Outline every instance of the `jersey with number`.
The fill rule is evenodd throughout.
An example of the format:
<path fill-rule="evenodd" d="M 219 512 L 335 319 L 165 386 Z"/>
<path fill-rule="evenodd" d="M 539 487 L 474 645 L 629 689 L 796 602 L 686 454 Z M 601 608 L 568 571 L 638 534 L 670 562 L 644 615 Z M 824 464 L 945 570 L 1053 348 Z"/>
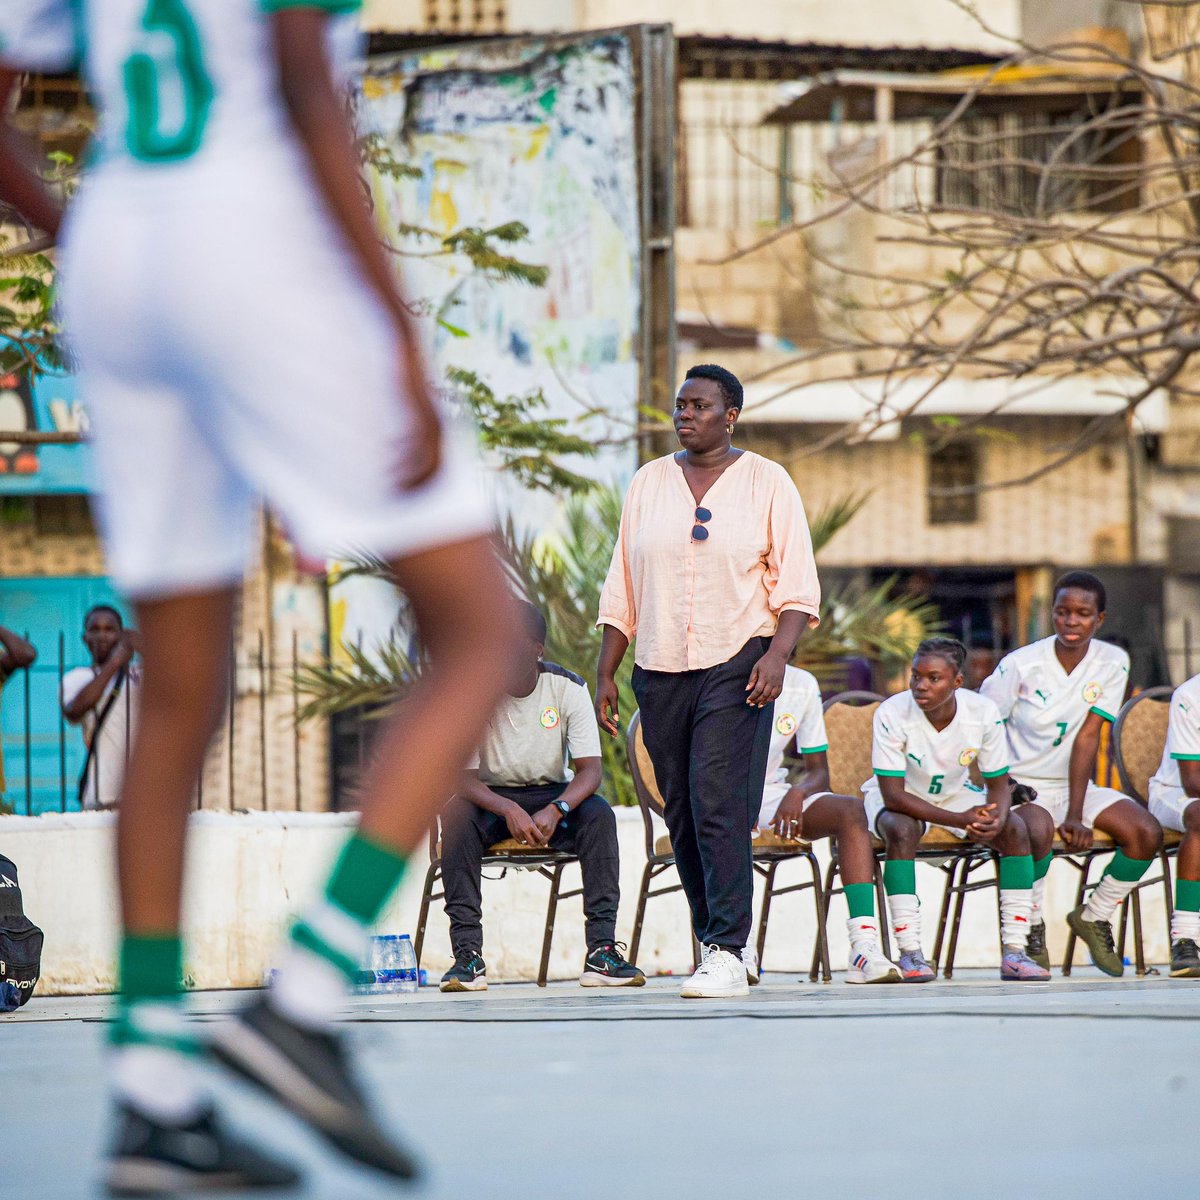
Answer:
<path fill-rule="evenodd" d="M 1200 675 L 1196 675 L 1186 681 L 1175 690 L 1171 698 L 1167 736 L 1161 763 L 1151 783 L 1166 788 L 1182 788 L 1179 761 L 1200 761 Z"/>
<path fill-rule="evenodd" d="M 331 57 L 339 70 L 349 69 L 357 42 L 354 16 L 360 0 L 4 0 L 0 5 L 0 58 L 17 69 L 50 72 L 81 69 L 103 118 L 92 152 L 95 174 L 135 172 L 139 178 L 175 179 L 227 166 L 261 165 L 275 171 L 289 155 L 293 168 L 300 162 L 280 95 L 270 36 L 270 12 L 293 7 L 321 8 L 336 16 L 329 24 Z"/>
<path fill-rule="evenodd" d="M 1073 742 L 1090 711 L 1112 722 L 1124 701 L 1129 672 L 1129 655 L 1115 644 L 1093 639 L 1085 657 L 1068 676 L 1055 654 L 1056 637 L 1051 636 L 1007 654 L 979 690 L 993 701 L 1005 719 L 1012 771 L 1017 780 L 1066 784 Z"/>
<path fill-rule="evenodd" d="M 774 705 L 772 732 L 766 772 L 767 788 L 787 786 L 787 770 L 784 759 L 787 748 L 794 740 L 802 755 L 827 750 L 827 742 L 821 696 L 817 680 L 812 674 L 789 664 L 785 670 L 783 688 Z"/>
<path fill-rule="evenodd" d="M 932 725 L 909 691 L 892 696 L 879 705 L 873 720 L 872 766 L 875 776 L 902 778 L 907 793 L 936 805 L 967 788 L 971 764 L 977 761 L 983 778 L 995 778 L 1008 772 L 1008 756 L 1000 714 L 990 700 L 962 687 L 955 692 L 956 712 L 950 723 L 940 732 Z"/>

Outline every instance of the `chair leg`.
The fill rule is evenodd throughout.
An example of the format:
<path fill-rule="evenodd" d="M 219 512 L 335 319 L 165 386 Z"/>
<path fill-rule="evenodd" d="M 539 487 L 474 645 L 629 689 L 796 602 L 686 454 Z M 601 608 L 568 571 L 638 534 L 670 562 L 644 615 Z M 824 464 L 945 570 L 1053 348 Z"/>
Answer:
<path fill-rule="evenodd" d="M 1170 868 L 1170 862 L 1168 852 L 1164 849 L 1160 853 L 1163 870 L 1162 882 L 1164 893 L 1165 909 L 1167 929 L 1167 943 L 1169 949 L 1171 942 L 1171 928 L 1173 916 L 1173 889 Z"/>
<path fill-rule="evenodd" d="M 945 967 L 943 971 L 943 977 L 948 980 L 952 978 L 953 969 L 961 925 L 962 916 L 965 905 L 965 888 L 970 871 L 970 859 L 964 857 L 958 871 L 959 883 L 955 894 L 954 913 Z"/>
<path fill-rule="evenodd" d="M 546 987 L 547 983 L 548 969 L 563 867 L 563 863 L 556 863 L 553 869 L 541 958 L 537 983 L 539 987 Z"/>
<path fill-rule="evenodd" d="M 644 921 L 649 889 L 652 878 L 652 864 L 648 861 L 643 870 L 639 892 L 634 925 L 631 940 L 629 960 L 631 964 L 636 965 Z"/>
<path fill-rule="evenodd" d="M 770 910 L 773 893 L 775 875 L 778 865 L 778 861 L 772 860 L 769 864 L 763 876 L 764 880 L 764 888 L 756 941 L 756 952 L 761 973 Z"/>
<path fill-rule="evenodd" d="M 1135 888 L 1132 894 L 1133 929 L 1136 976 L 1141 977 L 1145 976 L 1146 972 L 1140 892 L 1140 888 Z"/>
<path fill-rule="evenodd" d="M 949 867 L 943 865 L 942 869 L 945 879 L 933 954 L 933 964 L 936 971 L 941 960 L 950 909 L 951 901 L 954 895 L 954 880 L 959 868 L 959 861 L 956 857 L 951 863 Z"/>
<path fill-rule="evenodd" d="M 828 908 L 832 894 L 834 877 L 838 869 L 837 858 L 832 857 L 826 873 L 822 894 L 823 908 L 827 920 Z M 810 981 L 815 982 L 817 978 L 820 963 L 821 945 L 819 941 L 814 947 L 809 974 Z M 824 937 L 826 958 L 828 961 L 828 942 L 827 931 Z"/>
<path fill-rule="evenodd" d="M 816 951 L 819 955 L 822 971 L 822 979 L 824 983 L 830 983 L 832 978 L 827 930 L 827 915 L 826 894 L 821 883 L 820 866 L 815 856 L 811 852 L 807 855 L 812 876 L 812 886 L 814 897 L 816 928 Z M 815 968 L 810 974 L 810 981 L 815 982 L 816 974 Z"/>
<path fill-rule="evenodd" d="M 1080 907 L 1084 901 L 1093 855 L 1089 854 L 1079 866 L 1080 878 L 1075 900 L 1074 909 Z M 1064 954 L 1062 969 L 1062 976 L 1070 976 L 1077 937 L 1073 930 L 1068 927 L 1068 932 Z"/>
<path fill-rule="evenodd" d="M 440 875 L 440 859 L 432 861 L 427 871 L 419 912 L 414 948 L 416 962 L 419 970 L 421 961 L 428 917 L 432 899 L 432 894 L 437 880 Z"/>
<path fill-rule="evenodd" d="M 878 914 L 882 952 L 886 958 L 891 959 L 890 934 L 890 910 L 887 903 L 886 890 L 884 884 L 882 866 L 877 857 L 874 866 L 874 881 Z"/>

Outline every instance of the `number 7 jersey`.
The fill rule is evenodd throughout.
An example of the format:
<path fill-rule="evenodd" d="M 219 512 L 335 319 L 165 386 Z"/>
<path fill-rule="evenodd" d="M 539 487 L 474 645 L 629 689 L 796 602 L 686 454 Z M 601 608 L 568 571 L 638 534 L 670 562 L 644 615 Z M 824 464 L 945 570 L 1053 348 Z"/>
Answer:
<path fill-rule="evenodd" d="M 350 67 L 357 42 L 355 14 L 360 0 L 4 0 L 0 5 L 0 59 L 15 69 L 56 73 L 80 69 L 103 116 L 92 154 L 95 169 L 164 174 L 163 167 L 185 165 L 201 170 L 229 163 L 240 165 L 291 153 L 291 131 L 280 100 L 269 23 L 270 12 L 291 7 L 322 8 L 339 18 L 330 22 L 331 52 L 340 70 Z"/>

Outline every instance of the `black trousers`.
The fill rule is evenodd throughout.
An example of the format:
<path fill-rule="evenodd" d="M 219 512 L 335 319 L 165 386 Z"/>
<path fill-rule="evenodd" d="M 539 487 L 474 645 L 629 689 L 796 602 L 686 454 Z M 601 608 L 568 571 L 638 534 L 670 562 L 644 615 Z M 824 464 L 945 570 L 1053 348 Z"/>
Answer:
<path fill-rule="evenodd" d="M 680 879 L 689 902 L 695 936 L 702 943 L 737 952 L 749 942 L 753 903 L 752 832 L 761 803 L 769 749 L 773 707 L 753 708 L 746 704 L 746 687 L 753 666 L 766 651 L 771 641 L 754 637 L 728 662 L 702 670 L 672 673 L 634 669 L 633 686 L 639 705 L 644 740 L 665 805 L 665 815 Z"/>
<path fill-rule="evenodd" d="M 442 874 L 452 950 L 456 956 L 467 951 L 483 951 L 481 869 L 485 849 L 510 835 L 505 819 L 456 796 L 442 812 Z M 578 855 L 581 866 L 588 952 L 614 941 L 619 898 L 619 856 L 615 817 L 609 803 L 600 795 L 591 795 L 558 824 L 549 846 Z M 531 815 L 561 795 L 567 785 L 561 784 L 509 788 L 494 786 L 492 790 L 513 801 Z"/>

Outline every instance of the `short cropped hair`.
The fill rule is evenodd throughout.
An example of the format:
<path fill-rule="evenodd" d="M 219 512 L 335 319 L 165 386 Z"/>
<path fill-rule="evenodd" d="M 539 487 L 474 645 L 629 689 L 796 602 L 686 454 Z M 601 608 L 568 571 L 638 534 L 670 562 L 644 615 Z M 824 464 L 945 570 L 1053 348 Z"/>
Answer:
<path fill-rule="evenodd" d="M 1096 601 L 1098 611 L 1103 614 L 1106 610 L 1106 589 L 1099 577 L 1089 572 L 1075 569 L 1064 574 L 1056 581 L 1053 591 L 1053 597 L 1057 597 L 1060 591 L 1066 589 L 1076 589 L 1088 592 L 1093 595 Z"/>
<path fill-rule="evenodd" d="M 734 408 L 740 412 L 744 402 L 744 391 L 740 380 L 730 371 L 716 364 L 699 364 L 691 367 L 685 375 L 685 380 L 698 379 L 706 379 L 717 383 L 725 402 L 726 408 Z"/>
<path fill-rule="evenodd" d="M 109 613 L 115 618 L 119 628 L 124 628 L 123 619 L 121 614 L 118 609 L 109 604 L 101 603 L 94 606 L 87 611 L 84 617 L 83 624 L 83 628 L 86 630 L 92 618 L 101 613 Z"/>
<path fill-rule="evenodd" d="M 918 645 L 913 661 L 928 655 L 940 656 L 947 660 L 955 669 L 956 673 L 963 673 L 967 659 L 967 650 L 964 644 L 957 639 L 944 636 L 936 636 L 924 640 Z"/>
<path fill-rule="evenodd" d="M 522 625 L 530 638 L 537 643 L 544 645 L 548 634 L 548 626 L 545 617 L 537 607 L 528 601 L 522 601 L 519 606 Z"/>

